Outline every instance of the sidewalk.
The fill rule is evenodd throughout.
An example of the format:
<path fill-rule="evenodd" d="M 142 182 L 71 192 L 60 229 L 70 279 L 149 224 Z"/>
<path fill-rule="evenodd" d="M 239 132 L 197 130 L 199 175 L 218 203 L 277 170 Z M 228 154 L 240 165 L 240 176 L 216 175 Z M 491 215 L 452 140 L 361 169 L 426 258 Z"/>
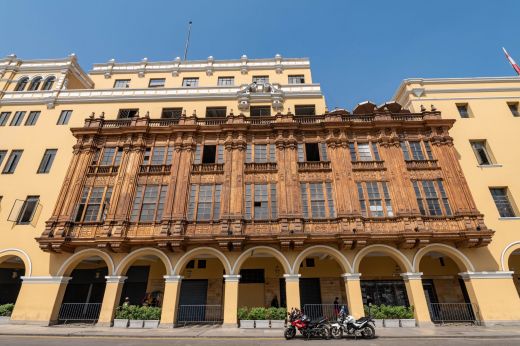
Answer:
<path fill-rule="evenodd" d="M 48 327 L 25 325 L 8 325 L 0 325 L 0 335 L 48 336 L 64 337 L 68 336 L 79 337 L 110 337 L 143 338 L 220 338 L 224 339 L 233 338 L 283 338 L 283 329 L 251 329 L 225 328 L 218 326 L 193 326 L 171 329 L 124 329 L 89 326 L 56 326 Z M 379 338 L 505 338 L 520 338 L 520 328 L 512 326 L 481 327 L 477 326 L 440 326 L 429 328 L 379 328 L 375 332 Z"/>

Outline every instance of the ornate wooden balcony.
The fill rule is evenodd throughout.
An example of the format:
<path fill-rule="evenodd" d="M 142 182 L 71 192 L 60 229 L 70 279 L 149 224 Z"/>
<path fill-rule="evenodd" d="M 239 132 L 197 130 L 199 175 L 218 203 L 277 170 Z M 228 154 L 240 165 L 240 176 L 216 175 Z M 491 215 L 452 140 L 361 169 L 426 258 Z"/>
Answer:
<path fill-rule="evenodd" d="M 171 169 L 171 164 L 167 164 L 169 165 L 141 165 L 139 171 L 140 174 L 169 174 Z"/>
<path fill-rule="evenodd" d="M 89 166 L 87 174 L 90 175 L 106 175 L 117 174 L 118 172 L 119 166 Z"/>
<path fill-rule="evenodd" d="M 222 163 L 214 163 L 206 164 L 208 163 L 205 163 L 201 164 L 193 164 L 192 167 L 192 173 L 195 174 L 222 174 L 224 171 L 224 164 Z"/>
<path fill-rule="evenodd" d="M 432 170 L 441 168 L 437 165 L 437 160 L 406 160 L 406 166 L 408 170 Z"/>
<path fill-rule="evenodd" d="M 277 163 L 275 162 L 251 162 L 249 163 L 245 163 L 245 167 L 244 169 L 245 173 L 253 173 L 272 172 L 276 172 L 277 170 Z"/>
<path fill-rule="evenodd" d="M 372 170 L 385 170 L 384 161 L 353 161 L 352 164 L 352 169 L 355 170 L 359 171 Z"/>
<path fill-rule="evenodd" d="M 298 162 L 298 170 L 303 172 L 306 171 L 330 171 L 332 170 L 330 161 L 307 161 L 303 162 Z"/>

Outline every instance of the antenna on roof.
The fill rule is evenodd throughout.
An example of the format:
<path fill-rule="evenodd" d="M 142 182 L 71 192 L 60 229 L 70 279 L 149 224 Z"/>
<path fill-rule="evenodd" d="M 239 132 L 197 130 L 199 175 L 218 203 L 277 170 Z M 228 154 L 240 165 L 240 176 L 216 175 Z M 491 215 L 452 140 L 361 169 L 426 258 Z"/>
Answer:
<path fill-rule="evenodd" d="M 189 45 L 191 31 L 192 21 L 189 21 L 189 25 L 187 37 L 185 46 L 184 57 L 183 61 L 186 61 L 187 57 L 187 56 Z"/>

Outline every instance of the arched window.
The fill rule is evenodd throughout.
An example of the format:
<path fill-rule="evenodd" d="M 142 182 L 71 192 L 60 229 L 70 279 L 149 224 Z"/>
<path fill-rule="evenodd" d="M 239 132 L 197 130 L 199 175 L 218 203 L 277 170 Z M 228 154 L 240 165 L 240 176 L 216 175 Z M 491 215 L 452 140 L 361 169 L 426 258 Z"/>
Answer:
<path fill-rule="evenodd" d="M 33 91 L 38 90 L 42 80 L 42 77 L 35 77 L 31 82 L 28 90 L 31 91 Z"/>
<path fill-rule="evenodd" d="M 20 79 L 17 84 L 15 90 L 16 91 L 23 91 L 27 85 L 29 78 L 27 77 L 23 77 L 25 78 Z"/>
<path fill-rule="evenodd" d="M 51 90 L 55 81 L 55 77 L 53 76 L 51 76 L 45 79 L 42 89 L 43 90 Z"/>

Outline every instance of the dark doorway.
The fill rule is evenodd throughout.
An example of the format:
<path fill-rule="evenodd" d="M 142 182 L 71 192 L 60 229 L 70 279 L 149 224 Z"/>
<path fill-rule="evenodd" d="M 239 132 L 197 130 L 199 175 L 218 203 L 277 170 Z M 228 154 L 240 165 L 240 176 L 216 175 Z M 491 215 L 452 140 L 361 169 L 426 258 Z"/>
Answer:
<path fill-rule="evenodd" d="M 401 280 L 362 280 L 361 283 L 362 296 L 364 305 L 368 305 L 370 303 L 376 305 L 380 305 L 382 304 L 392 306 L 409 306 L 408 299 L 404 282 Z"/>
<path fill-rule="evenodd" d="M 15 303 L 21 287 L 22 282 L 21 278 L 25 273 L 25 269 L 7 268 L 0 268 L 0 305 L 3 304 Z"/>
<path fill-rule="evenodd" d="M 191 322 L 205 322 L 205 307 L 207 299 L 208 280 L 204 279 L 202 280 L 183 280 L 181 284 L 180 297 L 179 301 L 178 322 L 182 323 Z"/>
<path fill-rule="evenodd" d="M 126 279 L 123 287 L 120 302 L 120 306 L 124 301 L 127 296 L 130 301 L 130 305 L 141 305 L 145 297 L 148 281 L 150 266 L 131 266 L 128 270 L 126 275 L 128 279 Z"/>
<path fill-rule="evenodd" d="M 320 157 L 318 143 L 305 143 L 306 159 L 306 161 L 320 161 Z"/>
<path fill-rule="evenodd" d="M 280 307 L 287 307 L 286 298 L 286 285 L 285 278 L 281 278 L 279 279 L 280 295 Z"/>
<path fill-rule="evenodd" d="M 63 299 L 63 303 L 101 303 L 103 299 L 105 288 L 105 284 L 106 280 L 104 276 L 108 275 L 108 271 L 106 267 L 102 268 L 96 269 L 77 269 L 73 270 L 71 276 L 72 278 L 67 285 L 66 291 Z"/>
<path fill-rule="evenodd" d="M 204 145 L 203 149 L 202 162 L 204 164 L 211 164 L 216 162 L 216 145 Z"/>

